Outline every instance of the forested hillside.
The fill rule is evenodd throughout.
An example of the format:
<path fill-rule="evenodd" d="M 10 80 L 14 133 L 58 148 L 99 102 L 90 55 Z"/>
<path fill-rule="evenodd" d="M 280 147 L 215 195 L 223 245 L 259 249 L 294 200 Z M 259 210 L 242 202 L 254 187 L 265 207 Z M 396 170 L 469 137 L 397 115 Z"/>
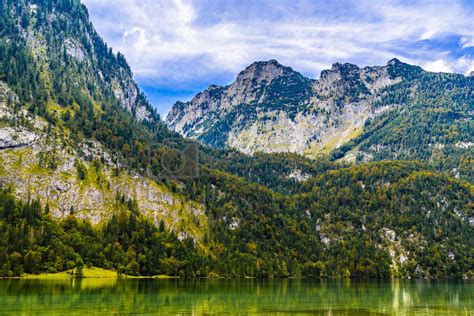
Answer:
<path fill-rule="evenodd" d="M 423 160 L 429 162 L 438 169 L 450 172 L 453 176 L 460 177 L 473 181 L 474 171 L 474 150 L 473 146 L 474 132 L 474 78 L 457 74 L 437 73 L 429 73 L 412 66 L 407 65 L 398 70 L 407 79 L 399 83 L 385 88 L 381 94 L 381 98 L 373 104 L 377 107 L 385 107 L 394 103 L 400 104 L 387 112 L 365 122 L 364 132 L 353 140 L 333 151 L 332 157 L 336 159 L 346 156 L 355 156 L 357 162 L 364 161 L 389 159 L 408 160 Z"/>
<path fill-rule="evenodd" d="M 113 52 L 96 32 L 88 18 L 87 9 L 78 0 L 62 1 L 19 1 L 1 0 L 0 54 L 0 77 L 18 97 L 19 103 L 33 113 L 45 118 L 49 124 L 70 131 L 76 142 L 86 139 L 96 139 L 113 150 L 124 151 L 143 160 L 145 154 L 141 141 L 159 139 L 171 135 L 160 121 L 159 116 L 146 99 L 133 80 L 131 70 L 122 54 Z"/>
<path fill-rule="evenodd" d="M 422 165 L 384 162 L 326 172 L 304 184 L 306 192 L 292 197 L 281 195 L 261 186 L 215 171 L 188 184 L 189 194 L 205 205 L 211 227 L 199 246 L 190 238 L 180 240 L 162 224 L 156 226 L 151 224 L 139 214 L 133 201 L 117 201 L 122 210 L 103 226 L 92 227 L 88 222 L 69 216 L 57 221 L 52 218 L 47 207 L 43 208 L 36 200 L 25 204 L 17 203 L 8 191 L 0 195 L 0 229 L 3 236 L 0 252 L 1 275 L 19 275 L 24 272 L 60 271 L 83 264 L 115 269 L 121 273 L 150 275 L 161 274 L 188 276 L 279 277 L 297 276 L 314 277 L 381 277 L 396 276 L 429 277 L 472 277 L 474 237 L 472 224 L 474 217 L 473 209 L 474 189 L 470 184 L 423 170 Z"/>
<path fill-rule="evenodd" d="M 89 20 L 87 10 L 78 0 L 62 1 L 18 1 L 2 0 L 1 5 L 1 67 L 2 79 L 8 83 L 24 103 L 34 103 L 35 112 L 45 116 L 52 116 L 54 110 L 60 114 L 81 109 L 84 115 L 93 115 L 89 112 L 98 111 L 118 105 L 123 106 L 141 120 L 156 120 L 158 116 L 132 78 L 131 70 L 122 54 L 113 52 L 96 32 Z M 54 108 L 59 105 L 62 109 Z"/>
<path fill-rule="evenodd" d="M 382 107 L 389 103 L 399 104 L 365 124 L 363 133 L 352 142 L 314 161 L 292 153 L 256 154 L 251 156 L 227 149 L 214 149 L 184 139 L 167 128 L 139 90 L 124 56 L 111 50 L 94 30 L 85 7 L 77 0 L 0 0 L 0 271 L 0 276 L 19 276 L 25 273 L 55 272 L 90 265 L 133 275 L 167 275 L 193 277 L 377 277 L 400 276 L 427 277 L 473 277 L 474 257 L 472 155 L 470 150 L 472 98 L 471 82 L 456 75 L 417 74 L 423 70 L 397 62 L 390 66 L 412 83 L 399 82 L 383 90 L 383 97 L 372 100 Z M 310 91 L 304 87 L 313 82 L 273 62 L 263 73 L 282 74 L 290 81 L 278 80 L 279 84 L 292 88 L 301 102 L 292 107 L 292 115 L 304 108 L 303 100 Z M 350 83 L 357 79 L 353 76 L 338 83 L 334 91 L 320 90 L 321 98 L 330 98 L 331 108 L 346 99 L 358 99 Z M 285 109 L 294 99 L 288 90 L 266 89 L 262 80 L 260 89 L 252 90 L 283 101 L 278 105 Z M 416 116 L 417 104 L 407 102 L 404 92 L 414 82 L 422 88 L 410 94 L 411 100 L 420 99 L 419 111 L 433 114 Z M 352 75 L 363 70 L 340 64 L 324 78 L 350 70 Z M 365 163 L 371 157 L 375 160 L 388 158 L 423 159 L 419 162 L 410 161 Z M 341 159 L 350 155 L 357 156 L 360 166 Z M 441 148 L 445 144 L 438 160 L 428 148 Z M 400 143 L 394 138 L 399 129 L 403 136 Z M 263 76 L 256 64 L 251 73 Z M 383 70 L 366 69 L 370 74 Z M 381 144 L 375 148 L 371 147 L 376 140 Z"/>

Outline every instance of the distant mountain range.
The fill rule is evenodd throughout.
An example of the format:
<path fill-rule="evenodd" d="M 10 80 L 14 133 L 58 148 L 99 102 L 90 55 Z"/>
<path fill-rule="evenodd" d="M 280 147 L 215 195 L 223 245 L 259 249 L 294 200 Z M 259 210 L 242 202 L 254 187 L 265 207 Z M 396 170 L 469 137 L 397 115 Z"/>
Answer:
<path fill-rule="evenodd" d="M 319 79 L 312 80 L 274 60 L 253 63 L 240 73 L 232 84 L 224 87 L 214 85 L 199 93 L 189 102 L 176 102 L 166 118 L 166 125 L 186 137 L 193 138 L 213 147 L 224 148 L 234 148 L 244 153 L 267 152 L 293 152 L 312 157 L 322 154 L 334 154 L 337 159 L 342 158 L 352 161 L 364 161 L 386 159 L 430 159 L 443 153 L 472 151 L 474 135 L 474 94 L 474 77 L 455 74 L 426 72 L 422 68 L 404 63 L 393 58 L 386 65 L 360 68 L 356 65 L 335 63 L 330 70 L 323 70 Z"/>

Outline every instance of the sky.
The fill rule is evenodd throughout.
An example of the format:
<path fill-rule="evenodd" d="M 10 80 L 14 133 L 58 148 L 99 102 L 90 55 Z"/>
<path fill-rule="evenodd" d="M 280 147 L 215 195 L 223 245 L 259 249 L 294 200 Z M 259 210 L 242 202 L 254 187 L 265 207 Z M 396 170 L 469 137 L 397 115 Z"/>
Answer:
<path fill-rule="evenodd" d="M 225 85 L 230 84 L 241 70 L 255 61 L 274 59 L 311 78 L 318 78 L 321 71 L 330 68 L 334 62 L 350 62 L 360 66 L 375 65 L 385 65 L 387 61 L 395 57 L 407 63 L 419 65 L 428 71 L 453 72 L 467 74 L 474 70 L 474 1 L 435 1 L 373 1 L 265 0 L 81 0 L 88 8 L 90 17 L 96 29 L 113 50 L 124 54 L 132 69 L 135 79 L 161 114 L 165 115 L 176 101 L 188 101 L 197 93 L 212 84 Z"/>

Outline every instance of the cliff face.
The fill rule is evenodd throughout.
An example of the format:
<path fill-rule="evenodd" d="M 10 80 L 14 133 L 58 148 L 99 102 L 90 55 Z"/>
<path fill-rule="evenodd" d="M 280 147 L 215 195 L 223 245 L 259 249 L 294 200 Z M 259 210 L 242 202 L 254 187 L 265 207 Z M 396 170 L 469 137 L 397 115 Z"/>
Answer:
<path fill-rule="evenodd" d="M 11 85 L 16 77 L 13 71 L 22 69 L 23 65 L 19 65 L 21 53 L 29 57 L 25 68 L 35 64 L 38 78 L 34 78 L 35 81 L 50 81 L 43 87 L 34 87 L 44 90 L 40 92 L 34 91 L 32 97 L 48 96 L 63 106 L 68 105 L 71 94 L 78 94 L 73 88 L 79 88 L 81 92 L 98 102 L 102 98 L 114 97 L 119 103 L 139 120 L 156 120 L 160 118 L 148 102 L 132 77 L 132 73 L 123 55 L 119 53 L 115 54 L 112 51 L 97 33 L 89 19 L 86 7 L 77 0 L 69 1 L 47 1 L 39 5 L 36 1 L 26 0 L 20 0 L 13 5 L 2 2 L 2 19 L 5 27 L 0 34 L 5 61 L 14 63 L 16 68 L 6 69 L 6 79 Z M 11 50 L 17 50 L 16 56 L 12 56 Z"/>
<path fill-rule="evenodd" d="M 143 175 L 123 162 L 123 153 L 116 149 L 122 147 L 118 140 L 134 145 L 133 141 L 127 140 L 133 132 L 148 136 L 148 132 L 143 126 L 163 127 L 159 117 L 140 90 L 123 55 L 113 53 L 94 29 L 88 18 L 87 9 L 78 1 L 63 1 L 49 0 L 42 2 L 22 0 L 13 2 L 0 1 L 2 27 L 0 31 L 0 183 L 3 188 L 9 187 L 17 198 L 26 201 L 38 199 L 43 206 L 48 205 L 54 218 L 62 218 L 72 213 L 93 223 L 103 222 L 124 210 L 123 202 L 133 201 L 141 213 L 157 225 L 161 220 L 171 229 L 183 236 L 190 236 L 199 242 L 207 228 L 207 219 L 202 205 L 170 191 L 168 187 Z"/>
<path fill-rule="evenodd" d="M 369 132 L 368 123 L 378 121 L 382 116 L 389 121 L 398 117 L 410 118 L 411 122 L 406 125 L 407 129 L 416 130 L 426 138 L 439 123 L 434 117 L 428 130 L 418 128 L 416 121 L 420 115 L 427 119 L 433 110 L 426 106 L 422 113 L 417 113 L 416 105 L 437 102 L 437 107 L 458 111 L 461 117 L 468 117 L 468 110 L 459 106 L 472 101 L 467 91 L 473 87 L 472 78 L 460 75 L 427 73 L 417 66 L 412 66 L 393 59 L 384 66 L 360 68 L 356 65 L 335 63 L 330 70 L 322 71 L 319 80 L 311 80 L 292 70 L 273 61 L 255 63 L 239 74 L 235 82 L 225 87 L 211 86 L 187 103 L 176 102 L 166 119 L 168 126 L 183 135 L 216 147 L 232 147 L 249 154 L 259 151 L 266 152 L 295 152 L 312 157 L 330 152 L 354 141 L 370 139 L 371 143 L 363 147 L 380 146 L 380 140 L 369 137 L 373 132 Z M 392 153 L 382 154 L 393 159 L 393 155 L 418 151 L 413 143 L 407 148 L 399 148 L 406 145 L 400 138 Z M 352 151 L 347 158 L 353 160 L 357 154 L 370 160 L 375 155 L 367 150 L 363 152 L 351 145 Z M 392 127 L 381 127 L 378 132 L 388 135 L 392 133 Z M 437 85 L 445 88 L 436 90 Z M 416 153 L 413 158 L 421 158 Z M 467 120 L 472 125 L 472 119 Z"/>
<path fill-rule="evenodd" d="M 400 78 L 391 78 L 388 74 L 387 67 L 367 67 L 362 69 L 350 64 L 334 64 L 331 70 L 323 71 L 319 80 L 311 80 L 273 60 L 265 62 L 255 62 L 238 75 L 234 83 L 225 87 L 211 86 L 187 103 L 177 102 L 166 118 L 167 125 L 185 136 L 194 138 L 214 146 L 223 147 L 227 146 L 236 148 L 246 153 L 252 153 L 256 151 L 271 152 L 279 152 L 316 153 L 339 146 L 359 133 L 366 119 L 378 113 L 369 104 L 381 88 L 399 82 Z"/>

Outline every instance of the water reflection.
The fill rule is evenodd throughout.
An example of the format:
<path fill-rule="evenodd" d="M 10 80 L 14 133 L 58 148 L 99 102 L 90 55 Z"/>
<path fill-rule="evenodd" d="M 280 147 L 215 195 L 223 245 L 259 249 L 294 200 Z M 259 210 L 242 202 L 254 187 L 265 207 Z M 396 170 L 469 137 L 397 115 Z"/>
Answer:
<path fill-rule="evenodd" d="M 419 281 L 387 280 L 377 281 L 331 280 L 311 281 L 303 280 L 145 280 L 84 279 L 80 280 L 47 281 L 43 280 L 0 280 L 0 304 L 2 313 L 21 314 L 82 314 L 86 312 L 101 313 L 136 313 L 189 314 L 193 315 L 233 313 L 238 314 L 358 315 L 445 315 L 450 314 L 472 315 L 474 311 L 474 282 L 470 281 L 457 282 L 451 281 Z"/>

